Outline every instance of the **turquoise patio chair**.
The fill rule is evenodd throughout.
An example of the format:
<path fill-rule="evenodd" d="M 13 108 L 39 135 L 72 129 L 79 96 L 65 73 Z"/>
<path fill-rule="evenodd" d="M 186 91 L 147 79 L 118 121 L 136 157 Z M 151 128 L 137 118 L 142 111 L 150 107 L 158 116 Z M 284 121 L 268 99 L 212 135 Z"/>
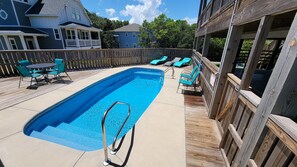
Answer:
<path fill-rule="evenodd" d="M 24 66 L 16 66 L 17 69 L 20 75 L 19 86 L 20 89 L 21 80 L 22 81 L 24 77 L 31 77 L 30 84 L 30 88 L 32 85 L 32 81 L 34 78 L 37 84 L 38 82 L 37 77 L 43 76 L 42 75 L 42 74 L 31 72 Z"/>
<path fill-rule="evenodd" d="M 185 57 L 184 59 L 180 61 L 173 64 L 173 66 L 177 67 L 181 67 L 187 65 L 189 65 L 191 61 L 191 58 Z"/>
<path fill-rule="evenodd" d="M 200 64 L 197 65 L 192 69 L 191 73 L 186 73 L 182 72 L 180 75 L 180 80 L 181 78 L 185 78 L 189 79 L 193 77 L 194 73 L 198 70 L 200 70 Z"/>
<path fill-rule="evenodd" d="M 32 64 L 30 62 L 29 60 L 19 60 L 18 63 L 19 66 L 21 66 L 25 67 Z M 32 69 L 28 70 L 32 73 L 32 72 L 34 73 L 43 72 L 40 70 Z"/>
<path fill-rule="evenodd" d="M 65 73 L 69 78 L 71 80 L 72 80 L 70 76 L 68 74 L 65 69 L 65 64 L 63 60 L 64 59 L 55 59 L 55 61 L 54 61 L 56 65 L 54 67 L 48 74 L 53 75 L 56 77 L 54 78 L 59 78 L 64 82 L 65 82 L 61 76 L 60 75 L 61 73 Z"/>
<path fill-rule="evenodd" d="M 191 78 L 185 79 L 181 78 L 179 81 L 179 86 L 178 84 L 177 93 L 178 91 L 181 83 L 182 84 L 188 86 L 194 86 L 195 89 L 196 85 L 195 82 L 200 73 L 200 70 L 196 70 L 194 73 L 194 74 Z"/>
<path fill-rule="evenodd" d="M 167 61 L 168 56 L 163 56 L 159 59 L 153 60 L 149 63 L 152 65 L 156 65 L 165 63 L 166 59 Z"/>

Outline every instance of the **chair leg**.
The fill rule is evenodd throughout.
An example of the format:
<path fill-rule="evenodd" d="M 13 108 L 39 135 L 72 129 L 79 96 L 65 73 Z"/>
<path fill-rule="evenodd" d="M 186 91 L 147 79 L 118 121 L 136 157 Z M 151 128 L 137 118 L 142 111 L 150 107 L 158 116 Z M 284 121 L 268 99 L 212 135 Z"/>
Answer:
<path fill-rule="evenodd" d="M 177 88 L 177 92 L 176 90 L 177 94 L 180 86 L 180 81 L 179 84 Z"/>
<path fill-rule="evenodd" d="M 20 75 L 19 86 L 18 86 L 20 89 L 21 80 L 22 82 L 22 77 Z"/>
<path fill-rule="evenodd" d="M 69 80 L 73 80 L 71 78 L 65 70 L 66 75 L 71 79 Z"/>
<path fill-rule="evenodd" d="M 33 78 L 31 76 L 30 87 L 32 86 L 32 82 Z"/>

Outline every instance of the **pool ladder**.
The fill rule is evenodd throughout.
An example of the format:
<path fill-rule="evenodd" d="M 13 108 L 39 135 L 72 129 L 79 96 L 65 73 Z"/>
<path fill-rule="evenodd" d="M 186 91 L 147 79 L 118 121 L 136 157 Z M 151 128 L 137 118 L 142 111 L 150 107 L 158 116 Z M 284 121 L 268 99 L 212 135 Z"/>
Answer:
<path fill-rule="evenodd" d="M 172 77 L 173 80 L 175 72 L 175 71 L 173 66 L 169 67 L 164 70 L 164 73 L 166 73 L 171 70 L 172 70 L 172 75 L 171 73 Z"/>
<path fill-rule="evenodd" d="M 117 101 L 113 103 L 105 112 L 101 122 L 102 128 L 102 135 L 104 147 L 104 151 L 105 157 L 103 164 L 105 166 L 110 165 L 108 164 L 112 161 L 108 158 L 107 145 L 106 136 L 105 121 L 106 117 L 111 109 L 115 106 L 118 105 L 127 105 L 128 107 L 128 114 L 125 119 L 122 125 L 114 138 L 111 151 L 110 153 L 113 155 L 115 155 L 116 154 L 118 150 L 115 149 L 115 147 L 116 141 L 125 124 L 130 116 L 131 108 L 130 109 L 130 104 L 123 102 Z"/>

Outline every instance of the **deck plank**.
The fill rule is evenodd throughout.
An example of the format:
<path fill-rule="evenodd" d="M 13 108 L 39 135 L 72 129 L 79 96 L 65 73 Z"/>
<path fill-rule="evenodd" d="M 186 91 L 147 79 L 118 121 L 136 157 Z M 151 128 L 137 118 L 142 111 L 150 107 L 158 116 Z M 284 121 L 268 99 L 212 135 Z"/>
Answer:
<path fill-rule="evenodd" d="M 219 141 L 218 130 L 214 129 L 218 127 L 216 127 L 215 121 L 208 118 L 204 102 L 202 96 L 196 96 L 184 95 L 185 107 L 185 126 L 186 130 L 185 134 L 186 138 L 186 157 L 187 167 L 212 167 L 225 166 L 223 158 L 219 149 Z"/>

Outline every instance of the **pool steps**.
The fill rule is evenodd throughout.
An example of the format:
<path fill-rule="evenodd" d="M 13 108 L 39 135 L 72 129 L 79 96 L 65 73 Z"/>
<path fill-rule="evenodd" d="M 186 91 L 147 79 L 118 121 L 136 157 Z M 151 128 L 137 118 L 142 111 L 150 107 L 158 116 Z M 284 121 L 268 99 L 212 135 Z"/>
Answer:
<path fill-rule="evenodd" d="M 81 150 L 90 151 L 94 150 L 94 148 L 101 148 L 103 144 L 102 141 L 102 137 L 101 132 L 96 133 L 96 132 L 77 127 L 63 122 L 61 124 L 56 127 L 48 126 L 40 132 L 36 131 L 31 132 L 31 136 L 36 137 L 54 142 L 60 144 L 64 145 Z M 107 139 L 112 139 L 112 137 L 108 136 Z M 83 145 L 78 143 L 84 143 Z"/>

